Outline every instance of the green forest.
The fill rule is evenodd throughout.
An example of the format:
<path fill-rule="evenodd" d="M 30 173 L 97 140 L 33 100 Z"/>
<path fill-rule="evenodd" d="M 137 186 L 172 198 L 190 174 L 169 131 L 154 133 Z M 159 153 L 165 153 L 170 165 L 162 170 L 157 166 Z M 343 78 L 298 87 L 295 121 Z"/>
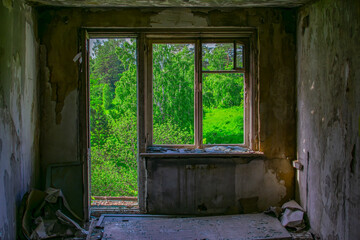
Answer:
<path fill-rule="evenodd" d="M 136 39 L 123 38 L 121 39 L 92 39 L 91 55 L 89 59 L 90 73 L 90 128 L 91 150 L 91 196 L 137 196 L 137 90 Z M 152 44 L 153 56 L 153 144 L 194 144 L 194 44 Z M 203 73 L 202 93 L 203 103 L 203 144 L 236 144 L 243 143 L 243 75 L 239 73 Z M 202 44 L 202 60 L 203 70 L 211 71 L 218 70 L 233 70 L 234 54 L 233 43 Z M 242 65 L 242 49 L 237 49 L 237 64 Z"/>

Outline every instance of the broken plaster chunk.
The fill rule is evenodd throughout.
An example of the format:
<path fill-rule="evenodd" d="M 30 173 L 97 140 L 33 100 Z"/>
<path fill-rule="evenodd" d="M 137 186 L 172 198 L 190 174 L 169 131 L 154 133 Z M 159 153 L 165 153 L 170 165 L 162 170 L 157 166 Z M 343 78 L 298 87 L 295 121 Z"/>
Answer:
<path fill-rule="evenodd" d="M 287 208 L 283 214 L 283 215 L 281 218 L 281 224 L 285 227 L 296 228 L 302 225 L 303 225 L 303 221 L 304 213 L 303 211 L 297 210 L 293 211 L 293 210 Z"/>
<path fill-rule="evenodd" d="M 73 59 L 73 62 L 75 62 L 79 60 L 80 64 L 81 62 L 81 57 L 82 53 L 80 52 L 76 54 Z"/>
<path fill-rule="evenodd" d="M 282 209 L 286 209 L 299 210 L 303 212 L 304 212 L 304 210 L 296 201 L 292 200 L 288 202 L 287 202 L 282 205 Z"/>

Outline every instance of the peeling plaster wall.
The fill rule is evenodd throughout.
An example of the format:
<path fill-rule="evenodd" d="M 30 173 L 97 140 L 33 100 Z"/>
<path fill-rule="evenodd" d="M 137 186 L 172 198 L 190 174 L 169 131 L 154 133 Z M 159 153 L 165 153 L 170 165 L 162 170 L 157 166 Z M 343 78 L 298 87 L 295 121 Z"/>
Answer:
<path fill-rule="evenodd" d="M 264 152 L 266 156 L 260 163 L 245 167 L 236 168 L 236 173 L 240 177 L 235 181 L 243 181 L 241 176 L 251 169 L 254 183 L 249 185 L 250 191 L 238 189 L 243 194 L 235 197 L 259 197 L 259 209 L 264 209 L 270 205 L 278 205 L 294 197 L 294 172 L 291 166 L 291 160 L 295 158 L 296 135 L 295 110 L 295 61 L 296 11 L 289 9 L 220 9 L 142 8 L 100 9 L 96 8 L 81 9 L 70 8 L 39 8 L 39 34 L 41 41 L 42 76 L 41 81 L 42 90 L 41 139 L 41 153 L 42 169 L 44 173 L 49 164 L 69 162 L 80 162 L 79 155 L 79 119 L 84 116 L 78 116 L 79 98 L 78 65 L 71 60 L 78 52 L 78 31 L 80 27 L 209 27 L 254 27 L 258 30 L 259 88 L 259 108 L 260 130 L 259 142 L 260 150 Z M 261 175 L 261 181 L 256 181 L 257 175 Z M 263 188 L 263 182 L 267 188 L 265 192 Z M 82 191 L 82 189 L 74 189 L 73 191 Z"/>
<path fill-rule="evenodd" d="M 3 0 L 0 4 L 0 124 L 0 239 L 16 239 L 17 217 L 17 210 L 24 194 L 36 185 L 38 172 L 39 146 L 38 90 L 37 57 L 37 34 L 34 30 L 36 27 L 36 19 L 31 8 L 25 5 L 21 1 Z"/>
<path fill-rule="evenodd" d="M 310 0 L 190 0 L 152 0 L 144 1 L 122 0 L 84 0 L 80 1 L 76 0 L 29 0 L 29 2 L 35 5 L 39 4 L 55 6 L 80 7 L 215 7 L 213 8 L 222 7 L 289 7 L 296 7 L 302 5 Z"/>
<path fill-rule="evenodd" d="M 297 35 L 298 49 L 297 84 L 298 126 L 298 158 L 304 166 L 304 171 L 299 172 L 299 196 L 301 203 L 307 210 L 311 226 L 323 239 L 360 239 L 360 145 L 360 44 L 360 2 L 339 0 L 329 1 L 321 0 L 311 5 L 303 7 L 299 10 Z"/>

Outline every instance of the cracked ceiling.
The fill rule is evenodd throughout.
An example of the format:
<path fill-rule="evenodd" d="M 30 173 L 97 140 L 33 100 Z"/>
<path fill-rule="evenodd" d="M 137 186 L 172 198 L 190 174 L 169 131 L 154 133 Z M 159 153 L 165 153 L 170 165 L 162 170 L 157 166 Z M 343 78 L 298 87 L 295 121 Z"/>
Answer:
<path fill-rule="evenodd" d="M 297 7 L 303 5 L 311 0 L 28 0 L 29 3 L 33 5 L 57 6 L 70 7 Z"/>

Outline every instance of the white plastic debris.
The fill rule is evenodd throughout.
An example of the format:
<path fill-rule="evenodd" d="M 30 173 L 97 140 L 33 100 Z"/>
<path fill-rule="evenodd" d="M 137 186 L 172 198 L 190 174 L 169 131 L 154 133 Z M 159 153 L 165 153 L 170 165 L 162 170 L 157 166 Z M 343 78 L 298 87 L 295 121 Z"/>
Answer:
<path fill-rule="evenodd" d="M 304 210 L 298 203 L 293 200 L 292 200 L 288 202 L 284 204 L 283 204 L 282 208 L 284 212 L 281 218 L 281 223 L 284 227 L 295 228 L 296 230 L 300 230 L 305 228 L 304 217 Z"/>

